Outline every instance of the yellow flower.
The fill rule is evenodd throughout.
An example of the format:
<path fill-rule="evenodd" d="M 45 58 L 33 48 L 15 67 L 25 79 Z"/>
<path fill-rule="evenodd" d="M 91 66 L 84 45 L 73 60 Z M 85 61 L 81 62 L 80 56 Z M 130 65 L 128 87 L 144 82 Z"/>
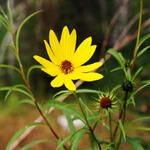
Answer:
<path fill-rule="evenodd" d="M 61 36 L 60 43 L 58 40 L 53 30 L 50 30 L 49 35 L 49 44 L 45 39 L 44 41 L 48 56 L 51 61 L 45 59 L 39 56 L 35 55 L 34 59 L 40 63 L 43 67 L 41 70 L 45 72 L 50 75 L 55 77 L 56 78 L 51 81 L 51 86 L 54 87 L 59 87 L 63 85 L 63 83 L 66 87 L 66 88 L 72 91 L 76 91 L 76 87 L 72 80 L 77 80 L 79 79 L 85 81 L 94 81 L 103 78 L 103 75 L 97 73 L 91 72 L 90 71 L 94 70 L 100 67 L 102 64 L 101 62 L 97 62 L 89 65 L 81 66 L 84 64 L 91 58 L 95 51 L 96 47 L 96 45 L 91 45 L 92 41 L 91 37 L 86 38 L 79 46 L 75 52 L 76 44 L 76 40 L 77 36 L 75 28 L 70 34 L 66 25 L 63 29 Z"/>

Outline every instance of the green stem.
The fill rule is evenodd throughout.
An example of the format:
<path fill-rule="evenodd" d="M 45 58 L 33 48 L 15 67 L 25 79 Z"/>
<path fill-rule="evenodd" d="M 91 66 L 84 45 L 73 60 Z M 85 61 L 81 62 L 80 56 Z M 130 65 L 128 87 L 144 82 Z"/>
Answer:
<path fill-rule="evenodd" d="M 136 57 L 138 50 L 139 46 L 138 48 L 140 35 L 141 28 L 142 16 L 143 4 L 143 0 L 140 0 L 140 15 L 138 28 L 138 32 L 137 37 L 136 44 L 134 52 L 133 61 L 131 68 L 131 73 L 133 70 L 133 68 L 135 63 Z"/>
<path fill-rule="evenodd" d="M 122 120 L 123 126 L 125 122 L 126 112 L 127 106 L 126 108 L 127 103 L 128 91 L 126 91 L 124 100 L 123 109 L 122 110 L 124 111 L 122 111 L 120 119 L 122 119 Z M 122 130 L 119 136 L 119 139 L 116 146 L 116 150 L 118 150 L 119 149 L 122 136 Z"/>
<path fill-rule="evenodd" d="M 110 134 L 110 141 L 113 142 L 112 133 L 112 129 L 111 120 L 111 116 L 110 112 L 108 112 L 109 118 L 109 122 Z"/>
<path fill-rule="evenodd" d="M 12 32 L 10 32 L 12 40 L 12 44 L 15 50 L 15 55 L 18 62 L 21 73 L 21 75 L 25 83 L 25 84 L 29 90 L 32 96 L 32 99 L 34 103 L 36 108 L 45 122 L 49 128 L 50 130 L 53 134 L 58 141 L 60 139 L 56 132 L 55 131 L 52 127 L 47 119 L 41 110 L 38 104 L 37 103 L 36 99 L 35 99 L 31 90 L 31 88 L 29 82 L 27 81 L 23 66 L 20 59 L 18 52 L 14 43 L 14 40 Z M 67 146 L 64 144 L 63 146 L 65 150 L 68 150 Z"/>
<path fill-rule="evenodd" d="M 94 131 L 90 125 L 89 124 L 85 113 L 80 102 L 78 97 L 76 93 L 74 91 L 73 94 L 75 96 L 76 100 L 79 105 L 81 111 L 83 115 L 87 125 L 92 136 L 96 143 L 97 143 L 99 150 L 101 150 L 101 146 L 100 143 L 94 133 Z"/>

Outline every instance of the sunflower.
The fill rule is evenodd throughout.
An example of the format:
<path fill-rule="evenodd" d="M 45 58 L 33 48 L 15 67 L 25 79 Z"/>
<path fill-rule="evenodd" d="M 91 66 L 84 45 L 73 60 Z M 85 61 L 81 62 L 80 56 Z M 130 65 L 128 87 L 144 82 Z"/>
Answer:
<path fill-rule="evenodd" d="M 92 41 L 91 37 L 86 38 L 79 46 L 76 50 L 76 42 L 77 36 L 75 28 L 70 34 L 67 26 L 66 25 L 63 29 L 61 36 L 60 43 L 58 40 L 53 30 L 50 30 L 49 35 L 49 44 L 45 39 L 44 41 L 45 47 L 50 60 L 48 60 L 39 56 L 35 55 L 34 59 L 40 63 L 43 67 L 44 68 L 40 69 L 51 76 L 55 77 L 50 83 L 52 87 L 60 87 L 64 84 L 68 90 L 75 91 L 76 87 L 72 80 L 77 80 L 79 79 L 85 81 L 94 81 L 103 78 L 103 75 L 99 74 L 100 73 L 90 72 L 100 67 L 102 64 L 101 62 L 97 62 L 89 65 L 81 66 L 84 64 L 92 57 L 95 51 L 96 47 L 96 45 L 91 45 Z"/>

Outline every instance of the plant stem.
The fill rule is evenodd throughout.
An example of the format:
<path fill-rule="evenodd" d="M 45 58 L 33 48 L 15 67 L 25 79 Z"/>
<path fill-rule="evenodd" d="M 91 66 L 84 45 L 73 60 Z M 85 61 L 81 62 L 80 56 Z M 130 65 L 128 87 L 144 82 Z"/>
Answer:
<path fill-rule="evenodd" d="M 47 119 L 41 110 L 36 100 L 33 95 L 32 93 L 32 98 L 32 99 L 34 103 L 36 108 L 40 114 L 47 125 L 52 133 L 54 135 L 57 140 L 59 140 L 60 139 L 56 132 L 55 131 L 52 127 Z M 33 92 L 31 92 L 31 88 L 29 83 L 26 78 L 24 71 L 23 66 L 22 64 L 18 53 L 16 53 L 16 58 L 18 62 L 21 73 L 21 75 L 25 83 L 25 84 L 31 93 Z M 63 149 L 68 150 L 67 146 L 65 145 L 62 146 L 65 148 Z M 13 40 L 13 38 L 11 39 Z M 13 43 L 15 42 L 11 42 Z M 15 48 L 16 50 L 16 47 Z"/>
<path fill-rule="evenodd" d="M 76 100 L 79 105 L 81 111 L 83 115 L 87 125 L 92 136 L 96 143 L 97 143 L 99 150 L 101 150 L 101 146 L 100 143 L 95 135 L 93 130 L 91 126 L 89 124 L 85 113 L 80 102 L 78 97 L 76 93 L 74 91 L 73 94 L 75 96 Z"/>
<path fill-rule="evenodd" d="M 113 142 L 112 133 L 112 129 L 111 120 L 111 116 L 110 112 L 108 112 L 109 118 L 109 122 L 110 134 L 110 142 Z"/>
<path fill-rule="evenodd" d="M 143 0 L 140 0 L 140 15 L 138 28 L 138 32 L 137 37 L 136 44 L 134 52 L 133 60 L 131 68 L 131 73 L 133 71 L 134 63 L 135 65 L 136 56 L 138 51 L 139 45 L 139 41 L 141 28 L 142 16 L 143 4 Z"/>
<path fill-rule="evenodd" d="M 125 94 L 124 102 L 122 111 L 121 111 L 119 120 L 122 119 L 122 124 L 124 125 L 126 115 L 126 111 L 127 107 L 126 108 L 128 94 L 128 91 L 126 91 Z M 116 146 L 116 150 L 120 149 L 119 148 L 122 136 L 122 131 L 120 135 L 119 134 L 119 139 Z M 118 130 L 119 123 L 117 124 L 117 128 Z"/>

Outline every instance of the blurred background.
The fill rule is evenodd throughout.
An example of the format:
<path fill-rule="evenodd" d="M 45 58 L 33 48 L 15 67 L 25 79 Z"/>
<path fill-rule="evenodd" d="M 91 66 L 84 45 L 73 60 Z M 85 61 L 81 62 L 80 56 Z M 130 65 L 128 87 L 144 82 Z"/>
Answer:
<path fill-rule="evenodd" d="M 43 12 L 37 15 L 27 22 L 21 31 L 20 42 L 20 56 L 25 69 L 26 70 L 32 65 L 38 64 L 32 57 L 36 54 L 48 58 L 44 45 L 43 40 L 48 40 L 49 30 L 52 28 L 60 39 L 62 29 L 66 24 L 71 32 L 74 27 L 77 31 L 77 47 L 87 36 L 92 36 L 93 41 L 92 43 L 98 46 L 94 55 L 88 63 L 95 62 L 104 57 L 106 51 L 110 48 L 114 48 L 121 51 L 125 57 L 127 61 L 133 57 L 133 53 L 136 41 L 136 35 L 138 27 L 138 19 L 140 4 L 140 0 L 110 0 L 63 0 L 10 0 L 14 21 L 14 34 L 15 34 L 18 26 L 25 17 L 38 10 L 43 10 Z M 1 139 L 0 150 L 4 150 L 7 143 L 17 130 L 29 123 L 33 121 L 39 116 L 37 111 L 31 106 L 27 105 L 19 105 L 16 103 L 25 97 L 17 93 L 12 93 L 8 98 L 6 102 L 4 102 L 4 98 L 7 92 L 0 92 L 0 141 Z M 104 79 L 94 82 L 88 83 L 84 83 L 78 88 L 88 88 L 104 90 L 113 88 L 113 86 L 123 82 L 124 76 L 121 71 L 111 73 L 110 70 L 114 68 L 118 65 L 114 58 L 110 58 L 106 63 L 99 71 L 104 75 Z M 49 84 L 52 78 L 38 69 L 31 72 L 30 81 L 32 89 L 39 101 L 43 102 L 51 97 L 55 93 L 60 90 L 65 89 L 64 87 L 53 89 Z M 128 119 L 131 120 L 140 116 L 150 115 L 150 95 L 149 88 L 145 88 L 140 94 L 136 96 L 136 108 L 130 108 L 131 113 Z M 10 36 L 0 23 L 0 64 L 6 64 L 18 66 L 15 57 L 8 47 L 8 43 L 10 42 Z M 5 86 L 11 86 L 17 84 L 24 83 L 17 73 L 7 69 L 0 69 L 0 87 Z M 145 66 L 145 70 L 139 78 L 138 80 L 150 79 L 150 53 L 148 50 L 143 56 L 136 61 L 135 70 L 141 66 Z M 144 0 L 143 13 L 142 28 L 141 37 L 149 33 L 150 33 L 150 0 Z M 50 136 L 46 129 L 40 127 L 32 131 L 30 135 L 25 138 L 16 149 L 20 149 L 21 146 L 32 141 L 37 138 L 47 137 L 50 138 Z M 64 131 L 53 117 L 57 118 L 61 112 L 51 112 L 52 123 L 59 132 L 61 136 L 64 136 Z M 32 149 L 39 149 L 37 150 L 55 149 L 56 144 L 40 144 Z M 150 142 L 150 134 L 147 132 L 134 133 L 135 134 L 143 137 Z M 0 7 L 7 13 L 7 0 L 0 0 Z M 85 139 L 81 141 L 81 148 L 86 142 L 86 137 L 83 138 Z M 150 42 L 147 40 L 142 47 L 150 45 Z M 144 149 L 148 149 L 147 144 Z M 149 124 L 148 120 L 145 124 Z M 103 130 L 100 128 L 99 132 Z"/>

